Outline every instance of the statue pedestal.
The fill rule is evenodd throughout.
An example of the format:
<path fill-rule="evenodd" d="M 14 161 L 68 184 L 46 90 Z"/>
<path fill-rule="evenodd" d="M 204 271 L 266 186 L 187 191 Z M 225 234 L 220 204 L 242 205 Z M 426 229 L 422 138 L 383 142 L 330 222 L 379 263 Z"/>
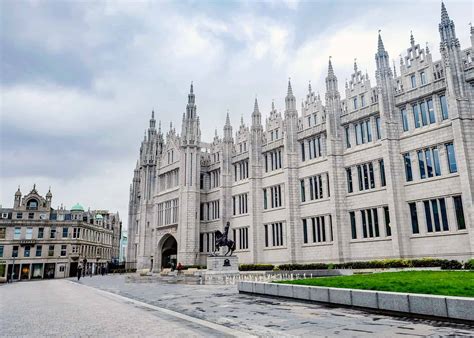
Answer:
<path fill-rule="evenodd" d="M 238 256 L 207 256 L 207 273 L 217 273 L 215 274 L 224 273 L 239 273 L 238 266 L 239 268 L 238 260 Z"/>

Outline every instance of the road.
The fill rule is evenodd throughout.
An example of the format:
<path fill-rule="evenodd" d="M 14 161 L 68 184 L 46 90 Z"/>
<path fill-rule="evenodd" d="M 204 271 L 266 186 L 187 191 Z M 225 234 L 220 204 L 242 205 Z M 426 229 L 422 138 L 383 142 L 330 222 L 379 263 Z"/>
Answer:
<path fill-rule="evenodd" d="M 260 297 L 238 293 L 235 286 L 165 284 L 120 276 L 95 276 L 83 278 L 80 282 L 60 280 L 17 283 L 0 287 L 0 326 L 4 335 L 82 335 L 189 336 L 242 336 L 246 335 L 287 337 L 294 336 L 367 336 L 380 337 L 409 336 L 474 336 L 474 326 L 369 313 L 356 309 L 332 307 L 281 299 Z"/>

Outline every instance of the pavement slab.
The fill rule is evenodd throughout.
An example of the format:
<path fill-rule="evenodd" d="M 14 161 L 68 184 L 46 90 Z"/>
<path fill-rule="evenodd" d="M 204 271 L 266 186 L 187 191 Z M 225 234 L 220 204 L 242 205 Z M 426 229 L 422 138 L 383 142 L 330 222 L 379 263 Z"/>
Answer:
<path fill-rule="evenodd" d="M 173 284 L 152 282 L 144 283 L 123 275 L 108 275 L 81 279 L 79 283 L 136 300 L 224 326 L 240 331 L 242 335 L 247 334 L 262 336 L 352 336 L 392 337 L 397 336 L 474 336 L 474 325 L 449 323 L 441 321 L 391 316 L 355 309 L 276 298 L 272 298 L 246 294 L 239 294 L 235 285 L 201 285 Z"/>

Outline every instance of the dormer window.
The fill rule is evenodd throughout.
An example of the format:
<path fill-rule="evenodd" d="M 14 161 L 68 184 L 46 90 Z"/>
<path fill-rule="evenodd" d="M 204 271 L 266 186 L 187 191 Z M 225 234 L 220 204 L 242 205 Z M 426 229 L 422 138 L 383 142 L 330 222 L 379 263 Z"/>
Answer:
<path fill-rule="evenodd" d="M 37 210 L 38 208 L 38 201 L 34 199 L 32 199 L 27 202 L 27 210 Z"/>

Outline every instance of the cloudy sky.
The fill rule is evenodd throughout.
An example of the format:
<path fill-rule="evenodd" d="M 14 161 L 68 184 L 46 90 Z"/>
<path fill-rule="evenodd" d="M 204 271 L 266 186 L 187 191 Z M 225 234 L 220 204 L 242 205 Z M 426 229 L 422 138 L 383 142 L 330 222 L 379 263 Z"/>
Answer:
<path fill-rule="evenodd" d="M 371 1 L 242 1 L 48 1 L 2 0 L 0 4 L 1 81 L 0 98 L 1 112 L 0 147 L 0 205 L 12 207 L 14 193 L 20 184 L 23 193 L 27 193 L 35 182 L 43 195 L 51 185 L 54 207 L 63 203 L 67 208 L 78 202 L 87 207 L 119 211 L 126 225 L 129 186 L 143 133 L 153 108 L 166 131 L 171 121 L 180 132 L 180 119 L 184 111 L 190 82 L 194 81 L 203 139 L 210 141 L 216 127 L 221 135 L 227 109 L 235 126 L 242 116 L 249 121 L 255 95 L 259 98 L 261 111 L 266 115 L 274 98 L 277 109 L 283 109 L 288 76 L 292 79 L 293 88 L 298 101 L 305 95 L 310 79 L 314 90 L 324 93 L 324 79 L 330 54 L 343 93 L 344 80 L 350 77 L 355 57 L 361 70 L 367 70 L 374 84 L 374 54 L 376 50 L 377 32 L 381 28 L 386 49 L 396 61 L 409 45 L 410 30 L 419 44 L 428 42 L 433 55 L 438 58 L 440 1 L 405 1 L 393 2 Z M 469 22 L 472 18 L 473 6 L 471 1 L 445 0 L 449 15 L 456 22 L 457 34 L 464 49 L 469 43 Z"/>

